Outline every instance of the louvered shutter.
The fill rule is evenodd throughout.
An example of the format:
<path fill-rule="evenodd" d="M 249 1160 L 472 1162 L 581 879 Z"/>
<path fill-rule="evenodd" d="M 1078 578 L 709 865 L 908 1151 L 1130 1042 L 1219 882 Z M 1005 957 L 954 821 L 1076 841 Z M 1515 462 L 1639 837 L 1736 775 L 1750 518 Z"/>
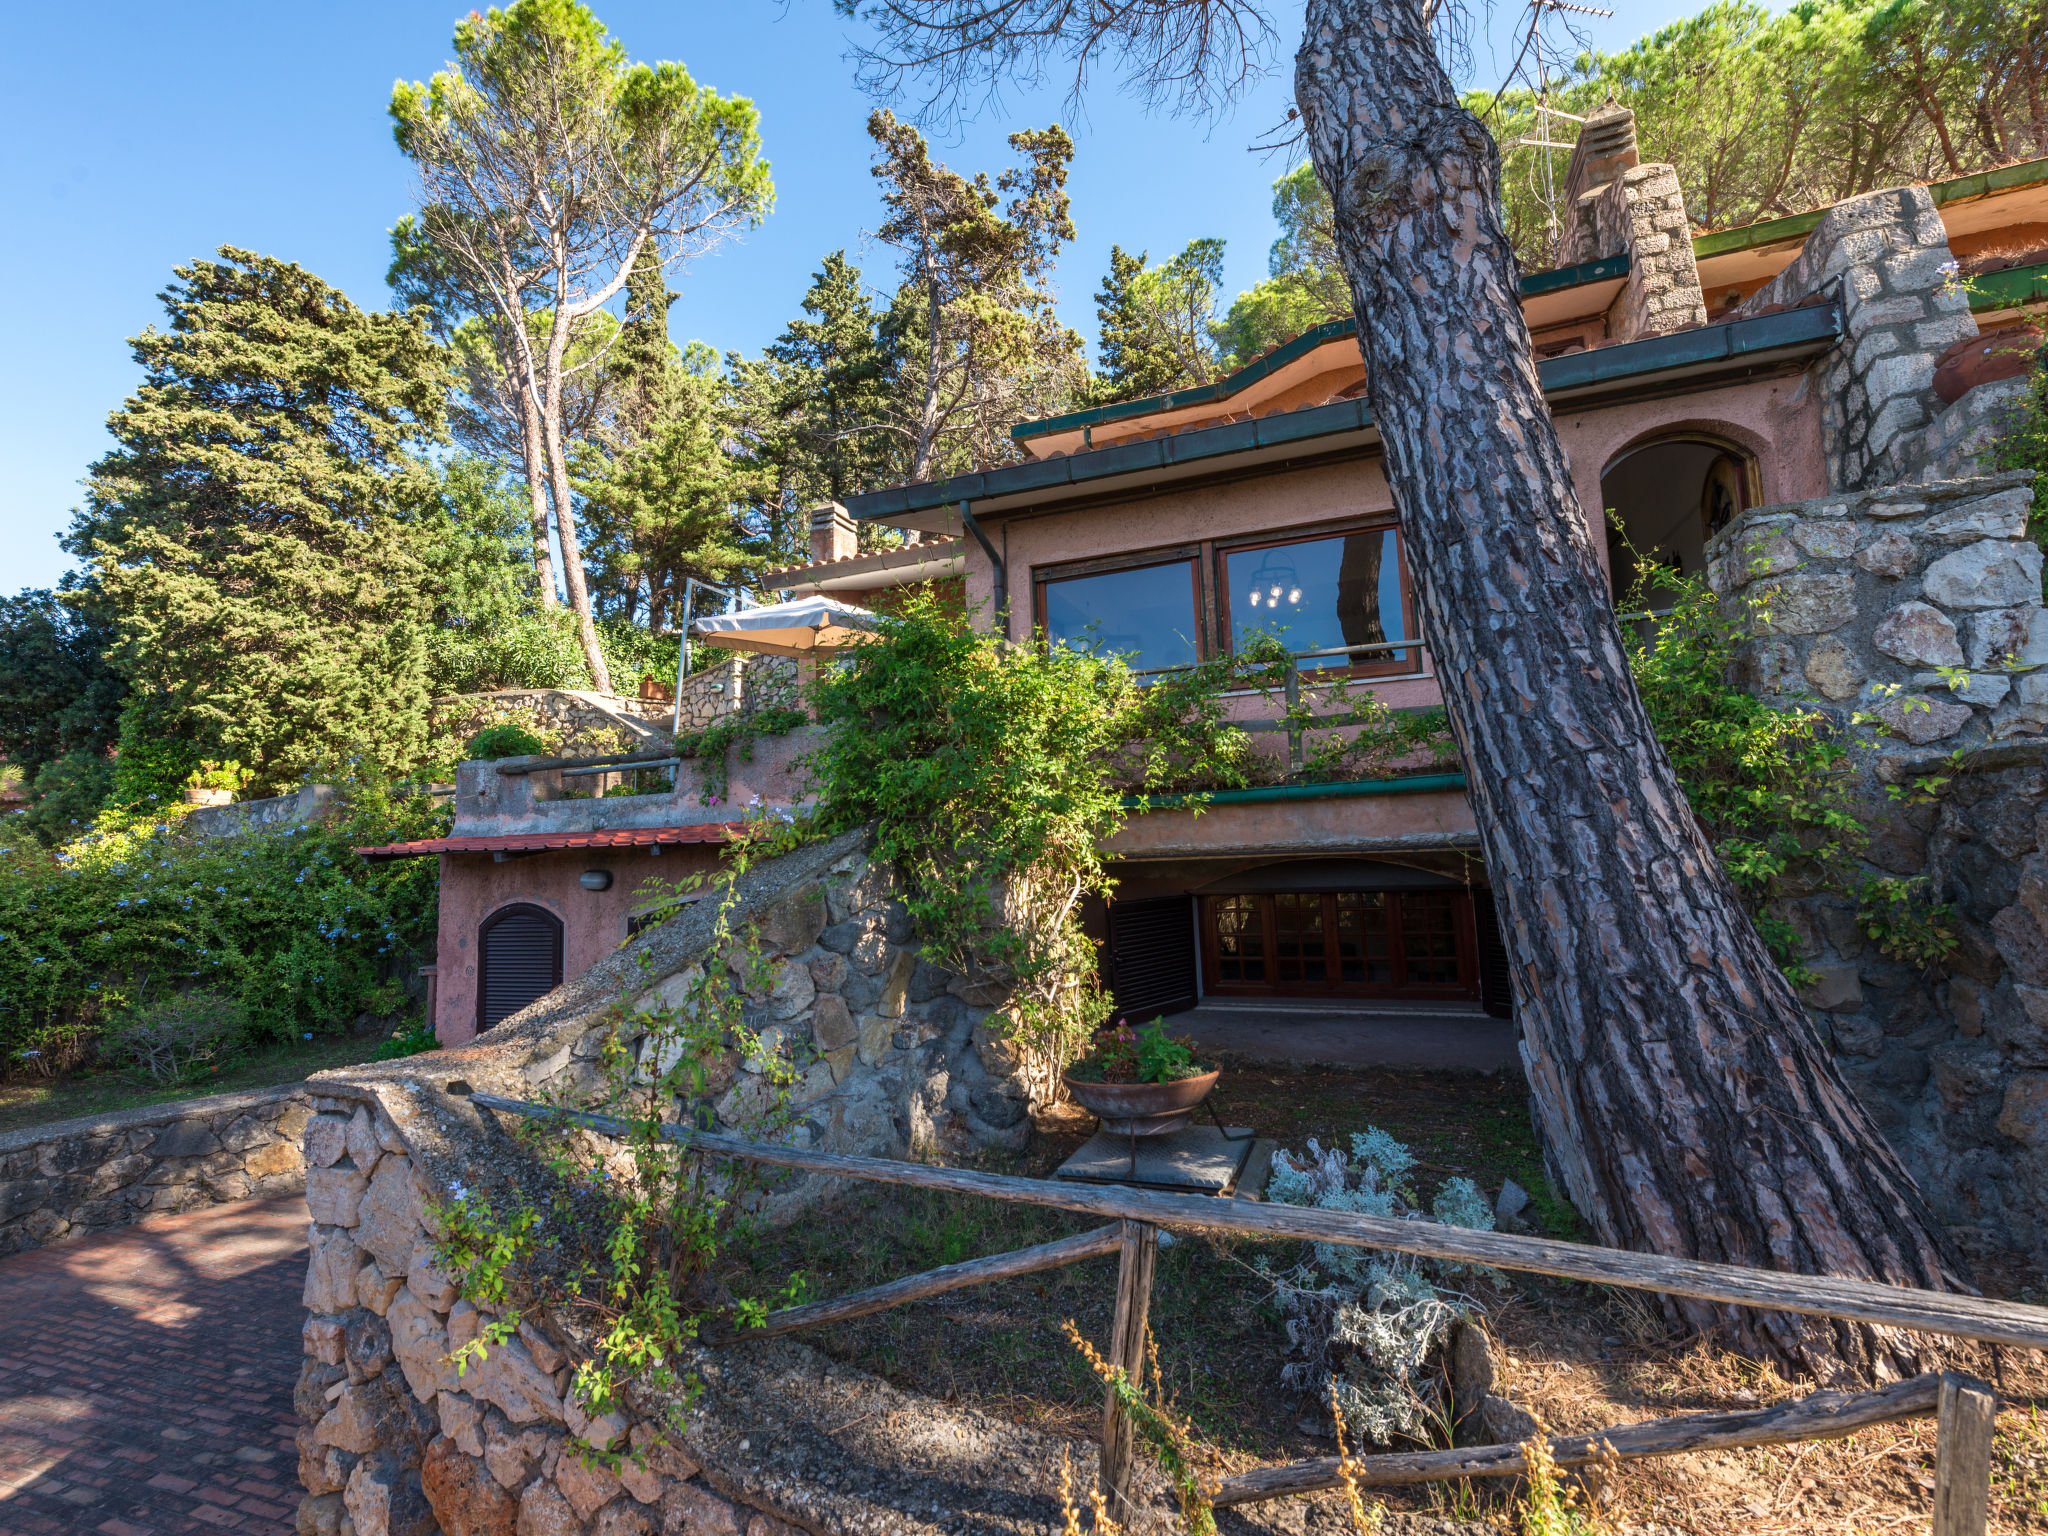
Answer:
<path fill-rule="evenodd" d="M 502 910 L 484 923 L 479 936 L 479 1031 L 486 1030 L 546 994 L 562 982 L 562 929 L 559 920 L 539 907 L 521 906 Z"/>
<path fill-rule="evenodd" d="M 1494 897 L 1489 889 L 1480 888 L 1473 891 L 1474 921 L 1482 1006 L 1490 1016 L 1510 1019 L 1513 1015 L 1512 983 L 1508 956 L 1499 925 Z"/>
<path fill-rule="evenodd" d="M 1197 1006 L 1196 973 L 1197 958 L 1192 896 L 1111 902 L 1108 908 L 1112 993 L 1118 1012 L 1135 1023 L 1147 1022 L 1154 1016 L 1184 1011 Z"/>

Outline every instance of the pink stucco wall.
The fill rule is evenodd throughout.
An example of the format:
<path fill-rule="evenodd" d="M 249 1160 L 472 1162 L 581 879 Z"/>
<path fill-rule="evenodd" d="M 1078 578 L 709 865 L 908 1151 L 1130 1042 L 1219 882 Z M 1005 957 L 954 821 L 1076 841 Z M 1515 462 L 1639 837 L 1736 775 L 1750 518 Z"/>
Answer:
<path fill-rule="evenodd" d="M 565 981 L 597 963 L 625 940 L 628 914 L 636 901 L 656 894 L 652 884 L 716 868 L 720 850 L 712 844 L 662 848 L 657 857 L 646 848 L 549 851 L 497 862 L 488 854 L 441 854 L 439 924 L 435 984 L 436 1035 L 444 1045 L 458 1045 L 474 1037 L 477 1011 L 476 943 L 480 925 L 489 915 L 513 903 L 530 903 L 551 912 L 564 923 L 563 976 Z M 602 892 L 585 891 L 577 882 L 584 871 L 603 869 L 613 873 L 612 887 Z"/>
<path fill-rule="evenodd" d="M 1296 469 L 1071 511 L 1008 517 L 997 521 L 1019 633 L 1029 621 L 1034 567 L 1261 532 L 1283 530 L 1393 509 L 1393 498 L 1378 457 Z M 1795 500 L 1826 493 L 1819 401 L 1809 373 L 1728 384 L 1662 399 L 1630 400 L 1554 417 L 1596 551 L 1604 563 L 1606 544 L 1600 487 L 1603 472 L 1623 452 L 1659 437 L 1701 432 L 1732 441 L 1756 455 L 1761 483 L 1759 505 Z M 968 602 L 986 609 L 992 590 L 989 562 L 971 540 L 966 550 Z M 1438 701 L 1435 684 L 1384 684 L 1379 695 L 1395 706 Z"/>

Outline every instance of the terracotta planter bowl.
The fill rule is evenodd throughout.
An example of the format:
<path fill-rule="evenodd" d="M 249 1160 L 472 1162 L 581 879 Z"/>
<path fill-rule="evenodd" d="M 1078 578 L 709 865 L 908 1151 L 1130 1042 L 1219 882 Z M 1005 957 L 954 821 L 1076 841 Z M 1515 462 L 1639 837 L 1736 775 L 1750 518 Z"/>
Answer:
<path fill-rule="evenodd" d="M 1115 1083 L 1080 1081 L 1064 1073 L 1062 1080 L 1072 1100 L 1099 1119 L 1103 1131 L 1119 1136 L 1153 1136 L 1169 1134 L 1184 1127 L 1215 1086 L 1221 1071 L 1215 1070 L 1171 1083 Z"/>
<path fill-rule="evenodd" d="M 232 791 L 224 789 L 198 788 L 187 787 L 183 793 L 185 803 L 195 806 L 223 806 L 232 803 L 233 795 Z"/>

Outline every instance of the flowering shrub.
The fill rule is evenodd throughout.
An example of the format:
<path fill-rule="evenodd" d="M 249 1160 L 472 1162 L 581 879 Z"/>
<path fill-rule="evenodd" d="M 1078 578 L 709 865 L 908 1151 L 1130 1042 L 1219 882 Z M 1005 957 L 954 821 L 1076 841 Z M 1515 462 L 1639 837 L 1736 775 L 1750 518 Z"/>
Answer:
<path fill-rule="evenodd" d="M 326 823 L 259 829 L 203 840 L 181 830 L 182 811 L 104 814 L 90 832 L 53 852 L 42 848 L 14 823 L 0 823 L 0 1050 L 10 1066 L 63 1066 L 83 1058 L 95 1033 L 131 1007 L 196 989 L 218 994 L 241 1007 L 249 1040 L 278 1040 L 345 1028 L 360 1014 L 394 1015 L 404 1002 L 403 979 L 430 949 L 437 918 L 437 866 L 431 859 L 367 864 L 351 851 L 356 846 L 432 836 L 446 830 L 447 814 L 424 796 L 395 795 L 375 782 L 344 785 L 348 809 Z"/>

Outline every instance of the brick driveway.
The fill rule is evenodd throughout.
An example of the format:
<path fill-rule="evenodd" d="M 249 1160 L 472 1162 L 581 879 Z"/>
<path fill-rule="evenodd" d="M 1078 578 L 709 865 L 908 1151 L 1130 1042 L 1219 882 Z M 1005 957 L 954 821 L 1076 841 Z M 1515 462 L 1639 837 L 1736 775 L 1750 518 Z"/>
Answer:
<path fill-rule="evenodd" d="M 208 1208 L 0 1260 L 0 1536 L 95 1532 L 118 1536 L 229 1530 L 249 1536 L 287 1536 L 298 1504 L 292 1394 L 300 1363 L 306 1212 L 300 1196 Z"/>

